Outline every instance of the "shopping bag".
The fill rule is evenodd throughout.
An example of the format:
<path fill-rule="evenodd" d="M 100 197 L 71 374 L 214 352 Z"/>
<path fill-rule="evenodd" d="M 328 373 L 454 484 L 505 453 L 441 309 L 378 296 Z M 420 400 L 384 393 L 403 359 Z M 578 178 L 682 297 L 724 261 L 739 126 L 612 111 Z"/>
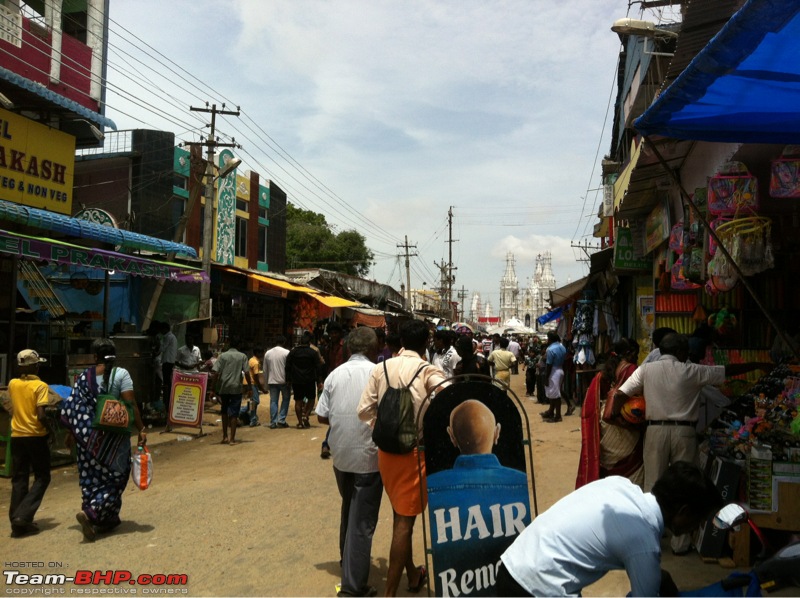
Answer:
<path fill-rule="evenodd" d="M 122 399 L 109 394 L 98 394 L 95 414 L 92 423 L 92 428 L 119 433 L 130 434 L 130 427 L 134 419 L 134 410 L 132 404 Z M 116 368 L 113 368 L 108 386 L 109 390 L 113 384 Z M 107 388 L 105 392 L 110 392 Z"/>
<path fill-rule="evenodd" d="M 132 458 L 132 478 L 135 485 L 141 490 L 145 490 L 149 488 L 152 482 L 153 474 L 153 461 L 151 453 L 146 446 L 139 446 L 137 451 Z"/>

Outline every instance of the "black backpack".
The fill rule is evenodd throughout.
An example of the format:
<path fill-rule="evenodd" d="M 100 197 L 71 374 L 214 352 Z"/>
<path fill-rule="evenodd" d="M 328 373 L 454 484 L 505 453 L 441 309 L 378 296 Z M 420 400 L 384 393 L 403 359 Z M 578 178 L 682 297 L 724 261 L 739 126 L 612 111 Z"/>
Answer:
<path fill-rule="evenodd" d="M 377 408 L 377 416 L 372 435 L 373 442 L 384 452 L 396 454 L 405 454 L 411 452 L 417 445 L 418 433 L 414 413 L 414 404 L 410 386 L 419 374 L 428 364 L 422 365 L 417 371 L 408 384 L 400 388 L 394 388 L 389 383 L 388 371 L 384 360 L 383 365 L 387 383 L 387 388 L 380 401 Z"/>

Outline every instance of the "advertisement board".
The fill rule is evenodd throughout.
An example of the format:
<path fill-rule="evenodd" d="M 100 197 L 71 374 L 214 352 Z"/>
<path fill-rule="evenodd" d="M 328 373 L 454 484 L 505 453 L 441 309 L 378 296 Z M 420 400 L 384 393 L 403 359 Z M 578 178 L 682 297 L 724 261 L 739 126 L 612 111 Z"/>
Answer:
<path fill-rule="evenodd" d="M 515 403 L 503 390 L 492 384 L 470 380 L 456 383 L 439 392 L 425 414 L 423 427 L 430 527 L 430 553 L 433 561 L 435 596 L 495 596 L 496 575 L 502 554 L 531 521 L 532 516 L 521 417 Z"/>
<path fill-rule="evenodd" d="M 208 373 L 185 372 L 178 370 L 173 371 L 172 393 L 168 417 L 169 426 L 202 427 L 202 422 L 208 377 Z"/>
<path fill-rule="evenodd" d="M 28 206 L 68 215 L 72 214 L 72 202 L 74 167 L 75 137 L 38 123 L 7 110 L 0 109 L 0 199 Z"/>

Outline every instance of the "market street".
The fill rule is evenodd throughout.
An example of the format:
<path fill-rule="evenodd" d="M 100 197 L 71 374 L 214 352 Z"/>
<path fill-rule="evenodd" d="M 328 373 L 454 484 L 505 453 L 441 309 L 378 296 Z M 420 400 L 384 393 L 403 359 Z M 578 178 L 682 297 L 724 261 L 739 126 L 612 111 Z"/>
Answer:
<path fill-rule="evenodd" d="M 181 596 L 335 596 L 334 586 L 339 580 L 338 532 L 340 503 L 330 460 L 321 460 L 318 452 L 326 430 L 313 419 L 311 429 L 294 429 L 294 409 L 290 409 L 289 429 L 240 428 L 240 446 L 221 445 L 221 427 L 206 426 L 207 437 L 185 440 L 189 435 L 159 434 L 153 429 L 148 439 L 156 460 L 153 487 L 143 492 L 130 483 L 124 497 L 121 516 L 124 521 L 116 533 L 87 544 L 75 519 L 81 502 L 75 465 L 53 469 L 53 479 L 36 518 L 42 530 L 41 534 L 12 540 L 6 523 L 1 551 L 5 571 L 17 570 L 25 574 L 59 573 L 69 576 L 80 570 L 130 572 L 132 576 L 166 574 L 187 575 L 187 585 L 150 587 L 134 586 L 62 586 L 66 594 L 106 589 L 120 593 L 150 593 L 170 591 Z M 523 398 L 532 427 L 537 495 L 540 512 L 573 489 L 580 445 L 580 420 L 577 413 L 558 424 L 543 424 L 538 414 L 544 406 Z M 664 568 L 671 572 L 679 588 L 702 587 L 727 576 L 731 571 L 702 561 L 696 553 L 676 559 L 665 542 Z M 387 570 L 392 514 L 385 493 L 373 547 L 370 583 L 382 591 Z M 584 595 L 625 595 L 629 587 L 625 573 L 617 571 L 585 590 Z M 414 533 L 416 562 L 423 560 L 423 525 L 419 518 Z M 7 513 L 11 485 L 9 479 L 0 480 L 0 509 Z M 524 397 L 524 374 L 512 376 L 512 389 Z M 219 418 L 216 407 L 204 420 L 211 423 Z M 408 595 L 405 577 L 400 585 L 400 595 Z M 5 588 L 8 595 L 32 587 Z"/>

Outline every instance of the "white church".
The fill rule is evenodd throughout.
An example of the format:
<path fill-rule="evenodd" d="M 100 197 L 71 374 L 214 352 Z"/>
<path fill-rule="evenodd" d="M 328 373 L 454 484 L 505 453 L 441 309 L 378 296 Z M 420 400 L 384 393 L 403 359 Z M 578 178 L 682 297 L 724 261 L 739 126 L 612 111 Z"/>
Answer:
<path fill-rule="evenodd" d="M 540 331 L 549 330 L 555 326 L 555 322 L 537 327 L 535 319 L 549 311 L 550 291 L 556 289 L 556 280 L 552 270 L 552 261 L 551 252 L 547 251 L 537 255 L 534 273 L 527 288 L 519 289 L 519 282 L 515 270 L 515 258 L 512 252 L 507 253 L 506 262 L 506 268 L 500 283 L 499 323 L 504 323 L 513 319 L 521 321 L 526 326 Z M 482 304 L 480 294 L 475 292 L 472 299 L 470 313 L 470 320 L 477 321 L 479 317 L 488 318 L 494 316 L 491 303 Z"/>

